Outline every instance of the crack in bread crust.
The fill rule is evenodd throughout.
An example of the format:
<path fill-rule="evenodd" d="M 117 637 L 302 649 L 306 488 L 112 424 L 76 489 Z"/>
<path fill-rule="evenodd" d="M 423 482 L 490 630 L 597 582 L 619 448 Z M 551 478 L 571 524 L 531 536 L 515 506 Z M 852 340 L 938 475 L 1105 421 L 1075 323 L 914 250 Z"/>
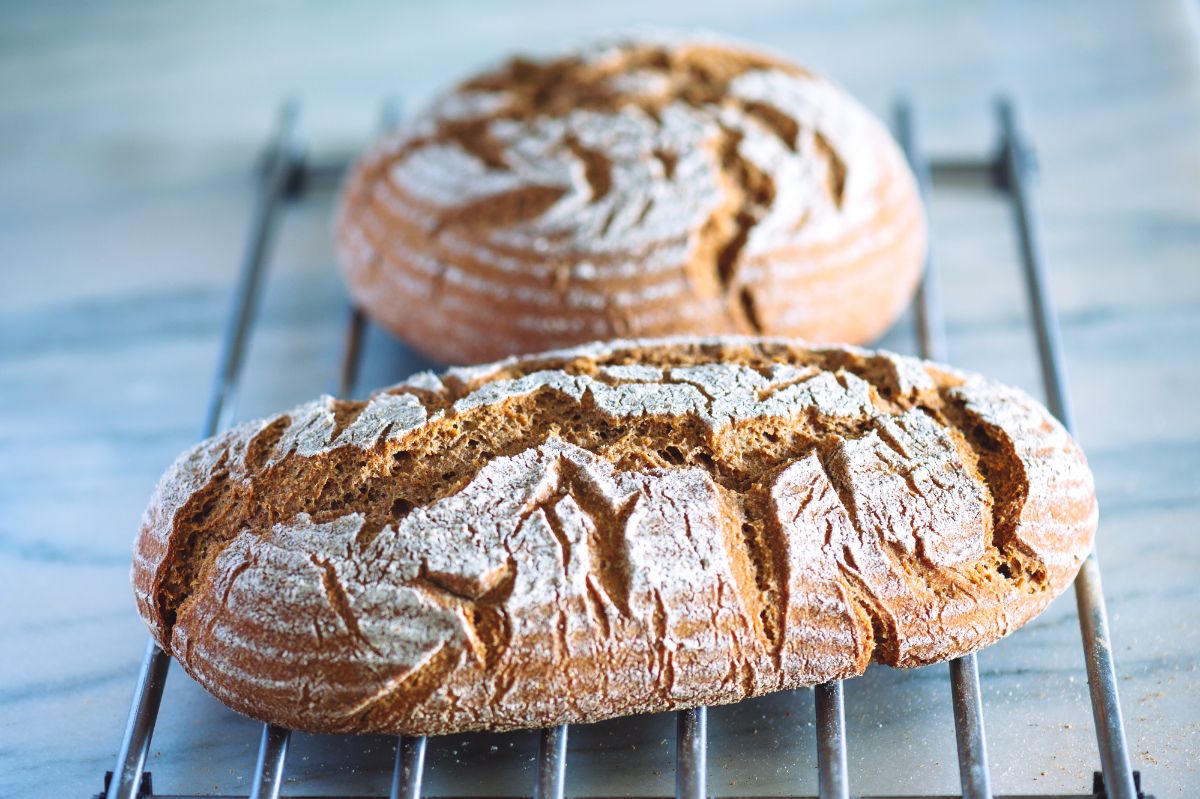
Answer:
<path fill-rule="evenodd" d="M 614 343 L 418 378 L 356 404 L 324 399 L 274 419 L 251 423 L 200 445 L 168 472 L 148 510 L 133 569 L 139 607 L 158 638 L 202 684 L 241 712 L 309 730 L 432 732 L 523 727 L 719 702 L 860 673 L 870 658 L 894 665 L 920 665 L 978 649 L 1021 625 L 1066 587 L 1090 545 L 1096 515 L 1090 475 L 1077 447 L 1040 406 L 1019 392 L 916 360 L 844 348 L 814 348 L 779 340 L 732 338 Z"/>

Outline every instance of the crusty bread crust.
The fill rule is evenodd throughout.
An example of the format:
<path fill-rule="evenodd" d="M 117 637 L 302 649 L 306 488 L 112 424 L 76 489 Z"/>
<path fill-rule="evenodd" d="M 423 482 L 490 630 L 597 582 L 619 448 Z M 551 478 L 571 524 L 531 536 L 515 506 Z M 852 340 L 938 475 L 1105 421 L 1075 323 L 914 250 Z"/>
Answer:
<path fill-rule="evenodd" d="M 260 719 L 307 731 L 429 734 L 533 727 L 715 703 L 861 674 L 871 659 L 902 667 L 925 664 L 979 649 L 1026 623 L 1069 584 L 1091 545 L 1097 517 L 1092 478 L 1080 449 L 1041 405 L 1015 389 L 928 363 L 884 353 L 760 338 L 615 342 L 417 377 L 363 401 L 318 400 L 284 415 L 244 424 L 185 453 L 164 476 L 144 518 L 132 572 L 139 610 L 159 641 L 193 677 L 231 708 Z"/>
<path fill-rule="evenodd" d="M 924 216 L 912 174 L 884 126 L 844 91 L 786 61 L 726 44 L 641 41 L 602 46 L 547 61 L 516 60 L 465 82 L 367 153 L 352 170 L 341 199 L 337 229 L 341 262 L 354 299 L 377 321 L 441 363 L 469 363 L 611 337 L 732 334 L 788 335 L 815 341 L 863 343 L 881 334 L 903 310 L 917 283 L 926 246 Z"/>

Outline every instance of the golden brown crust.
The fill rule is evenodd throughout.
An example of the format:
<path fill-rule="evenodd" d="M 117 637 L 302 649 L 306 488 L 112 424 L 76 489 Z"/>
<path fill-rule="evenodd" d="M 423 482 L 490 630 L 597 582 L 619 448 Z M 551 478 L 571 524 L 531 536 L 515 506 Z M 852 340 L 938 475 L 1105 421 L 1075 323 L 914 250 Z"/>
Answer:
<path fill-rule="evenodd" d="M 788 62 L 731 45 L 696 42 L 621 42 L 546 61 L 516 60 L 461 84 L 403 130 L 376 145 L 353 169 L 341 199 L 338 227 L 340 257 L 352 295 L 373 318 L 442 363 L 468 363 L 617 336 L 756 334 L 799 336 L 816 341 L 861 343 L 877 337 L 899 315 L 916 286 L 925 252 L 924 219 L 915 184 L 899 150 L 878 120 L 840 89 Z"/>
<path fill-rule="evenodd" d="M 167 471 L 144 517 L 132 571 L 139 609 L 157 638 L 199 682 L 236 711 L 290 727 L 323 732 L 435 733 L 531 727 L 723 702 L 861 673 L 871 659 L 901 667 L 925 664 L 979 649 L 1024 624 L 1069 584 L 1091 544 L 1097 516 L 1091 476 L 1079 448 L 1041 406 L 1019 391 L 938 366 L 884 353 L 758 338 L 614 342 L 415 378 L 362 402 L 319 400 L 285 415 L 247 424 L 195 447 Z"/>

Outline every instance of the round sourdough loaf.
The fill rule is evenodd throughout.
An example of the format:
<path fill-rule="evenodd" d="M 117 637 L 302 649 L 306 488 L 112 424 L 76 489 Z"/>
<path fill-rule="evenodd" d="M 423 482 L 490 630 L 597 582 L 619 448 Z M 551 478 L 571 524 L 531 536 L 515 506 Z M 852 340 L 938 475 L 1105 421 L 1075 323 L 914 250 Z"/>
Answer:
<path fill-rule="evenodd" d="M 310 731 L 424 734 L 534 727 L 716 703 L 860 674 L 871 660 L 908 667 L 959 656 L 993 642 L 1028 621 L 1069 584 L 1090 547 L 1097 517 L 1091 474 L 1077 445 L 1041 405 L 1015 389 L 914 359 L 847 348 L 812 348 L 784 340 L 730 338 L 616 342 L 415 377 L 362 401 L 319 400 L 282 415 L 242 425 L 183 454 L 164 476 L 144 518 L 132 572 L 139 610 L 159 642 L 197 680 L 230 707 L 261 720 Z"/>
<path fill-rule="evenodd" d="M 838 87 L 786 61 L 724 44 L 639 42 L 604 45 L 545 62 L 519 59 L 463 83 L 365 155 L 353 169 L 341 199 L 338 226 L 340 257 L 352 295 L 368 314 L 418 349 L 442 362 L 469 363 L 611 337 L 733 333 L 798 336 L 817 341 L 863 343 L 882 333 L 905 307 L 917 283 L 925 251 L 924 217 L 913 178 L 895 144 L 879 121 Z"/>

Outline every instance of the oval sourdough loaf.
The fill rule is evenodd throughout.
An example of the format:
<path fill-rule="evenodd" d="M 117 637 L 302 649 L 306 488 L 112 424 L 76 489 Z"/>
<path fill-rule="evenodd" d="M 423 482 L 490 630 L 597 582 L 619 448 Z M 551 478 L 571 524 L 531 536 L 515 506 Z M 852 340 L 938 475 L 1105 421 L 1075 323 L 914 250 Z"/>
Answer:
<path fill-rule="evenodd" d="M 924 664 L 976 650 L 1024 624 L 1069 584 L 1091 544 L 1097 513 L 1090 473 L 1080 449 L 1043 407 L 1018 390 L 897 355 L 756 338 L 616 342 L 413 378 L 364 401 L 318 400 L 286 414 L 240 426 L 183 454 L 164 476 L 145 515 L 132 566 L 138 606 L 154 635 L 198 681 L 230 707 L 259 719 L 310 731 L 418 733 L 533 727 L 722 702 L 859 674 L 872 659 L 901 667 Z"/>
<path fill-rule="evenodd" d="M 602 45 L 550 61 L 516 60 L 465 82 L 361 158 L 344 188 L 338 223 L 340 256 L 351 292 L 372 317 L 439 362 L 468 363 L 619 336 L 750 333 L 796 336 L 818 341 L 863 343 L 883 332 L 904 307 L 918 279 L 925 248 L 924 218 L 913 178 L 894 142 L 879 121 L 840 88 L 790 63 L 725 44 L 641 42 Z"/>

